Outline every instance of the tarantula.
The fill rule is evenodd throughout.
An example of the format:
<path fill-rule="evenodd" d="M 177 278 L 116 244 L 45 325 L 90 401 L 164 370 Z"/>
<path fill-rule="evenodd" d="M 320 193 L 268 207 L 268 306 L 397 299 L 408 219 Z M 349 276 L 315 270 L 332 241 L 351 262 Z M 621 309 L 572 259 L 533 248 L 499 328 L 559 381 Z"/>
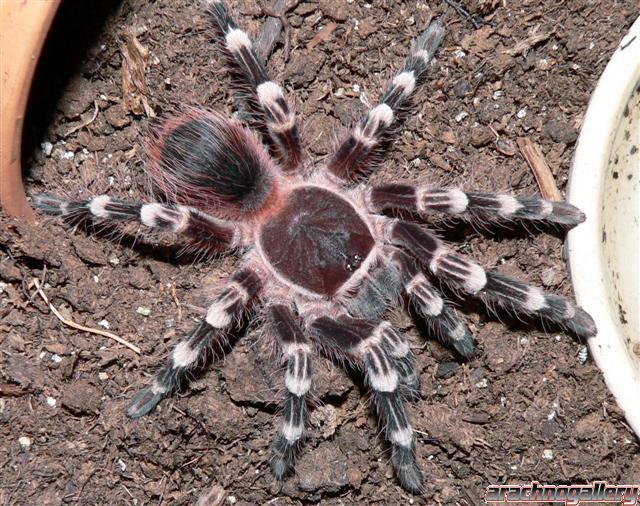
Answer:
<path fill-rule="evenodd" d="M 174 392 L 205 356 L 223 354 L 229 333 L 250 310 L 264 321 L 266 332 L 277 344 L 286 368 L 282 426 L 272 446 L 271 469 L 278 480 L 290 473 L 308 415 L 307 401 L 312 381 L 312 358 L 317 354 L 354 365 L 362 371 L 391 450 L 391 462 L 402 486 L 411 493 L 421 492 L 423 480 L 415 455 L 414 435 L 405 410 L 404 400 L 418 398 L 420 384 L 407 338 L 382 317 L 388 309 L 410 304 L 435 335 L 467 360 L 474 355 L 475 344 L 466 324 L 442 295 L 438 282 L 460 293 L 519 314 L 534 315 L 585 338 L 597 332 L 592 317 L 569 300 L 484 268 L 453 250 L 418 220 L 432 212 L 476 221 L 525 220 L 570 227 L 584 221 L 584 215 L 570 204 L 529 197 L 465 192 L 454 188 L 437 188 L 400 183 L 371 186 L 366 181 L 389 144 L 445 33 L 435 22 L 416 40 L 402 70 L 390 81 L 378 105 L 370 109 L 322 168 L 305 167 L 297 119 L 280 85 L 270 79 L 247 34 L 236 24 L 223 0 L 207 0 L 204 6 L 232 70 L 232 81 L 245 100 L 250 120 L 262 133 L 265 144 L 249 127 L 209 110 L 189 108 L 164 123 L 150 143 L 148 171 L 165 196 L 165 203 L 130 202 L 103 195 L 82 201 L 67 201 L 46 194 L 34 197 L 35 205 L 44 212 L 72 219 L 138 223 L 150 228 L 180 234 L 201 251 L 242 251 L 239 267 L 219 289 L 205 316 L 176 347 L 151 384 L 135 396 L 127 411 L 134 419 L 149 413 L 163 398 Z"/>

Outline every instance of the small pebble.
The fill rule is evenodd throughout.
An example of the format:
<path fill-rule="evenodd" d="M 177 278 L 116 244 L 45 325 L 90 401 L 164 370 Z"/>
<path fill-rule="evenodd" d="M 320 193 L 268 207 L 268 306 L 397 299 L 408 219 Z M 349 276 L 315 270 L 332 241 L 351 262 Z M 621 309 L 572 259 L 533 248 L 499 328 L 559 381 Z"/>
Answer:
<path fill-rule="evenodd" d="M 227 497 L 227 499 L 230 504 L 235 504 L 237 501 L 236 497 L 231 495 Z"/>
<path fill-rule="evenodd" d="M 460 367 L 460 364 L 456 362 L 444 362 L 439 364 L 436 370 L 436 377 L 438 378 L 445 379 L 454 376 Z"/>
<path fill-rule="evenodd" d="M 60 363 L 62 361 L 62 357 L 56 354 L 54 354 L 51 356 L 51 360 L 56 363 Z"/>
<path fill-rule="evenodd" d="M 32 441 L 29 437 L 25 436 L 21 436 L 18 440 L 20 445 L 24 450 L 29 449 L 32 443 Z"/>
<path fill-rule="evenodd" d="M 109 258 L 109 263 L 114 266 L 117 266 L 120 262 L 120 261 L 117 257 L 113 256 Z"/>
<path fill-rule="evenodd" d="M 580 345 L 577 356 L 577 360 L 580 364 L 584 364 L 587 362 L 589 355 L 588 347 L 585 345 Z"/>
<path fill-rule="evenodd" d="M 98 321 L 98 325 L 108 330 L 109 328 L 110 330 L 110 323 L 105 319 L 104 319 L 99 322 Z"/>
<path fill-rule="evenodd" d="M 55 407 L 57 403 L 56 399 L 52 397 L 47 397 L 46 401 L 49 406 L 51 407 Z"/>
<path fill-rule="evenodd" d="M 148 316 L 151 314 L 151 310 L 148 308 L 140 306 L 140 307 L 137 308 L 136 313 L 140 314 L 144 316 Z"/>
<path fill-rule="evenodd" d="M 488 382 L 487 378 L 483 378 L 474 385 L 478 388 L 487 388 L 488 386 Z"/>
<path fill-rule="evenodd" d="M 462 111 L 455 116 L 455 121 L 459 123 L 463 120 L 469 116 L 469 115 L 466 111 Z"/>
<path fill-rule="evenodd" d="M 517 117 L 520 119 L 522 119 L 526 117 L 527 113 L 526 107 L 521 109 L 517 112 Z"/>
<path fill-rule="evenodd" d="M 50 156 L 52 152 L 53 148 L 53 147 L 52 143 L 48 142 L 43 142 L 41 145 L 42 150 L 43 152 L 46 156 Z"/>
<path fill-rule="evenodd" d="M 548 460 L 552 460 L 554 456 L 553 451 L 554 450 L 548 449 L 544 449 L 542 455 L 543 459 Z"/>
<path fill-rule="evenodd" d="M 109 377 L 107 373 L 103 372 L 100 372 L 98 375 L 98 376 L 101 381 L 105 381 L 108 380 Z"/>

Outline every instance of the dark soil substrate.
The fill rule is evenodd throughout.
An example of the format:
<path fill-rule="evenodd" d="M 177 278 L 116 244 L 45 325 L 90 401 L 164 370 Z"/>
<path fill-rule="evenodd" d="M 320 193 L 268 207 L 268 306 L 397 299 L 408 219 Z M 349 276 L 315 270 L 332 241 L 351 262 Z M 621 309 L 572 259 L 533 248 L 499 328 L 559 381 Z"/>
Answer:
<path fill-rule="evenodd" d="M 479 342 L 480 356 L 467 364 L 424 334 L 408 316 L 393 319 L 411 337 L 422 377 L 423 399 L 409 408 L 427 488 L 423 497 L 410 499 L 394 480 L 388 453 L 359 384 L 323 361 L 316 365 L 315 393 L 321 402 L 312 414 L 309 436 L 297 464 L 297 475 L 278 486 L 268 471 L 269 447 L 278 427 L 277 402 L 283 374 L 250 331 L 222 364 L 215 364 L 181 395 L 165 400 L 153 414 L 135 422 L 125 416 L 126 405 L 205 307 L 209 287 L 233 269 L 234 257 L 205 263 L 175 259 L 174 240 L 152 237 L 133 246 L 44 220 L 34 227 L 3 218 L 0 230 L 0 504 L 193 504 L 212 489 L 225 495 L 222 504 L 373 503 L 480 504 L 487 484 L 519 483 L 639 482 L 640 449 L 594 363 L 577 360 L 580 344 L 572 337 L 500 315 L 502 322 L 475 303 L 459 302 Z M 300 3 L 288 13 L 292 52 L 285 66 L 281 43 L 269 59 L 269 70 L 291 91 L 302 118 L 309 162 L 318 165 L 365 109 L 366 98 L 375 103 L 383 82 L 397 70 L 411 42 L 435 15 L 444 20 L 448 34 L 425 86 L 417 95 L 417 109 L 374 179 L 378 181 L 401 178 L 478 190 L 538 194 L 538 186 L 514 141 L 527 136 L 540 145 L 562 191 L 577 137 L 589 98 L 613 49 L 639 12 L 635 1 L 507 2 L 464 2 L 484 24 L 478 30 L 444 2 L 417 2 L 320 0 Z M 206 23 L 193 0 L 126 0 L 121 3 L 67 1 L 46 52 L 27 123 L 28 192 L 60 193 L 76 199 L 100 193 L 136 198 L 147 196 L 142 141 L 149 124 L 147 116 L 125 113 L 121 83 L 123 33 L 130 29 L 150 52 L 146 76 L 148 104 L 159 116 L 183 104 L 206 105 L 231 114 L 233 104 L 220 56 L 213 51 Z M 484 234 L 465 227 L 447 227 L 446 237 L 486 266 L 522 277 L 555 293 L 571 295 L 559 234 L 528 234 L 516 228 Z M 143 349 L 139 356 L 110 339 L 64 327 L 29 286 L 31 279 L 40 279 L 46 293 L 63 316 L 90 327 L 109 329 Z M 255 0 L 236 4 L 242 22 L 254 35 L 265 20 Z M 330 36 L 310 42 L 329 22 L 338 25 Z"/>

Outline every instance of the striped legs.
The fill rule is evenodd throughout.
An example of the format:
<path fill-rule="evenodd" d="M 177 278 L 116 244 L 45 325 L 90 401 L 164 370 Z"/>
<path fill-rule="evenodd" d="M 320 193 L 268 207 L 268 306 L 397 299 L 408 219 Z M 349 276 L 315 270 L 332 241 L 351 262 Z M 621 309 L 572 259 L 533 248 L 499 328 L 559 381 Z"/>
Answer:
<path fill-rule="evenodd" d="M 399 221 L 393 227 L 390 238 L 392 242 L 407 249 L 416 260 L 425 267 L 435 276 L 452 287 L 480 298 L 490 307 L 497 305 L 515 313 L 533 315 L 554 323 L 582 337 L 593 336 L 596 332 L 596 327 L 591 317 L 582 309 L 563 297 L 544 293 L 541 289 L 492 271 L 487 272 L 478 264 L 452 251 L 437 237 L 418 225 Z"/>
<path fill-rule="evenodd" d="M 294 171 L 299 168 L 302 158 L 302 146 L 294 112 L 285 97 L 282 87 L 270 79 L 262 61 L 255 52 L 248 36 L 235 22 L 225 2 L 221 0 L 207 0 L 207 12 L 226 52 L 231 66 L 235 83 L 240 89 L 240 93 L 248 97 L 247 104 L 260 128 L 266 128 L 282 166 L 285 171 Z"/>
<path fill-rule="evenodd" d="M 311 348 L 291 310 L 285 305 L 276 304 L 269 307 L 267 311 L 271 326 L 271 330 L 274 334 L 286 362 L 285 382 L 286 392 L 283 404 L 283 424 L 280 432 L 273 441 L 270 465 L 273 473 L 277 479 L 281 479 L 292 471 L 296 450 L 303 435 L 307 416 L 307 401 L 306 396 L 310 388 L 312 371 Z"/>
<path fill-rule="evenodd" d="M 310 331 L 325 347 L 362 367 L 368 384 L 372 392 L 372 400 L 392 450 L 392 465 L 403 487 L 413 493 L 419 493 L 422 489 L 422 475 L 415 458 L 415 448 L 413 434 L 404 405 L 404 386 L 416 388 L 416 376 L 412 358 L 406 340 L 392 328 L 388 322 L 374 322 L 344 317 L 337 319 L 321 317 L 311 323 Z"/>
<path fill-rule="evenodd" d="M 416 88 L 424 76 L 433 57 L 444 36 L 444 30 L 438 23 L 432 23 L 428 29 L 418 38 L 401 72 L 393 78 L 382 97 L 380 104 L 371 109 L 366 116 L 353 130 L 349 136 L 339 147 L 328 164 L 328 171 L 346 182 L 353 182 L 367 175 L 382 155 L 386 145 L 397 126 L 397 116 L 408 103 Z"/>
<path fill-rule="evenodd" d="M 463 358 L 469 360 L 473 358 L 475 351 L 475 346 L 473 338 L 464 321 L 450 305 L 446 303 L 438 292 L 419 269 L 414 260 L 401 252 L 397 252 L 393 257 L 402 275 L 406 293 L 417 312 L 437 338 L 444 344 L 451 347 Z"/>
<path fill-rule="evenodd" d="M 417 212 L 422 215 L 436 212 L 459 216 L 464 219 L 477 222 L 523 220 L 545 222 L 568 226 L 574 226 L 584 221 L 584 215 L 580 210 L 565 202 L 554 202 L 535 197 L 517 197 L 504 194 L 466 193 L 458 189 L 433 188 L 403 184 L 388 184 L 374 187 L 368 192 L 368 200 L 374 213 L 389 210 Z"/>
<path fill-rule="evenodd" d="M 166 364 L 160 369 L 151 385 L 145 388 L 135 396 L 127 411 L 128 415 L 133 418 L 138 418 L 148 413 L 164 398 L 180 387 L 189 372 L 203 362 L 208 353 L 220 356 L 226 343 L 226 337 L 235 320 L 241 316 L 260 288 L 262 283 L 253 271 L 245 269 L 233 274 L 226 285 L 221 290 L 209 308 L 206 316 L 174 349 Z"/>
<path fill-rule="evenodd" d="M 115 223 L 135 222 L 153 229 L 179 233 L 189 238 L 194 246 L 205 249 L 216 250 L 230 249 L 240 245 L 240 233 L 230 224 L 224 221 L 210 216 L 198 210 L 181 205 L 133 202 L 116 199 L 106 195 L 100 195 L 84 201 L 65 201 L 55 196 L 41 194 L 33 197 L 34 206 L 44 213 L 62 217 L 74 223 L 90 220 Z"/>

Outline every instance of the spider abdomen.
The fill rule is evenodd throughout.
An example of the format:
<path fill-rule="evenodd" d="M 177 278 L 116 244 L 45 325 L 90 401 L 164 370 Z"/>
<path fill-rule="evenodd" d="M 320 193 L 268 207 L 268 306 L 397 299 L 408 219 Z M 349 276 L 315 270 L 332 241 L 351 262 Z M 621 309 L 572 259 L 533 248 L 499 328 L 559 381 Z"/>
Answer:
<path fill-rule="evenodd" d="M 303 186 L 295 189 L 288 195 L 287 200 L 279 212 L 261 227 L 259 238 L 261 248 L 268 262 L 278 274 L 287 280 L 314 293 L 331 297 L 353 274 L 367 257 L 373 248 L 374 240 L 367 225 L 348 201 L 331 191 L 315 186 Z"/>

